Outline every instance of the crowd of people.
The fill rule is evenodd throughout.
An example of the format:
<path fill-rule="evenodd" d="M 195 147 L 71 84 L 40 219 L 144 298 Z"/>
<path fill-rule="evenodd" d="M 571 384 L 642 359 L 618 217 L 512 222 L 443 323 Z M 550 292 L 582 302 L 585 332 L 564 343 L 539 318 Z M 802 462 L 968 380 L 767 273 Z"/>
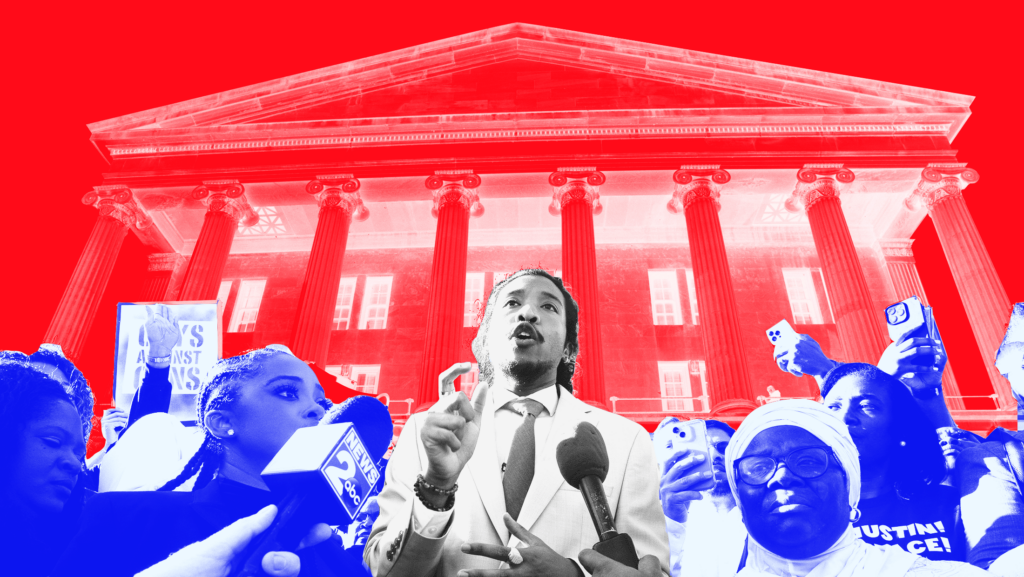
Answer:
<path fill-rule="evenodd" d="M 130 406 L 106 409 L 100 421 L 105 447 L 86 459 L 95 401 L 84 375 L 52 344 L 32 354 L 0 351 L 0 429 L 12 448 L 0 468 L 0 542 L 5 574 L 51 576 L 252 575 L 243 565 L 250 556 L 265 575 L 335 575 L 491 577 L 529 575 L 842 577 L 952 575 L 1024 575 L 1024 432 L 998 428 L 984 437 L 958 428 L 945 404 L 940 381 L 947 358 L 940 339 L 911 337 L 892 343 L 876 364 L 836 362 L 807 334 L 777 344 L 773 354 L 781 371 L 813 377 L 820 387 L 819 401 L 774 398 L 745 417 L 737 430 L 721 421 L 665 418 L 652 434 L 628 419 L 576 400 L 571 381 L 579 353 L 578 306 L 560 278 L 528 268 L 495 284 L 472 348 L 481 372 L 471 399 L 454 388 L 454 380 L 471 369 L 460 362 L 438 377 L 439 401 L 428 411 L 412 415 L 388 453 L 373 465 L 381 476 L 359 514 L 344 526 L 328 525 L 328 515 L 309 514 L 299 546 L 253 557 L 255 543 L 292 504 L 270 488 L 261 474 L 298 430 L 344 422 L 351 413 L 327 399 L 314 371 L 283 346 L 273 345 L 219 361 L 196 394 L 196 427 L 186 427 L 169 415 L 168 354 L 180 338 L 169 309 L 155 306 L 145 326 L 152 349 L 145 377 Z M 995 365 L 1010 381 L 1019 407 L 1024 405 L 1024 303 L 1017 303 Z M 579 441 L 586 422 L 600 432 L 597 440 Z M 629 555 L 607 545 L 628 534 Z M 579 480 L 599 478 L 600 495 Z M 584 470 L 571 480 L 573 463 Z"/>

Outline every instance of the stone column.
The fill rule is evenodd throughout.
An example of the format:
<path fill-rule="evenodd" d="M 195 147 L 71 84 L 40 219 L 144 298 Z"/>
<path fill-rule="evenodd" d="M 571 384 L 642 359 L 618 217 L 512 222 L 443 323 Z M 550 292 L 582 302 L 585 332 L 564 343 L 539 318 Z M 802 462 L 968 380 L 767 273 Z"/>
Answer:
<path fill-rule="evenodd" d="M 596 406 L 603 407 L 607 404 L 600 322 L 600 313 L 593 217 L 604 210 L 600 203 L 599 186 L 606 181 L 604 174 L 591 167 L 560 168 L 548 177 L 554 190 L 549 212 L 553 215 L 561 214 L 562 264 L 562 279 L 579 305 L 579 341 L 580 349 L 573 378 L 574 393 L 579 399 Z"/>
<path fill-rule="evenodd" d="M 151 224 L 150 218 L 134 198 L 131 190 L 123 186 L 98 186 L 82 197 L 82 203 L 97 208 L 99 215 L 42 342 L 59 344 L 68 358 L 77 361 L 90 330 L 123 241 L 130 227 L 138 230 L 146 228 Z"/>
<path fill-rule="evenodd" d="M 182 256 L 176 253 L 154 253 L 149 256 L 148 275 L 143 297 L 143 302 L 159 302 L 167 300 L 168 295 L 173 293 L 172 279 L 180 274 L 181 264 L 186 261 Z"/>
<path fill-rule="evenodd" d="M 928 307 L 928 300 L 917 272 L 915 261 L 911 246 L 914 239 L 890 239 L 879 241 L 893 287 L 896 299 L 901 301 L 915 295 L 924 305 Z M 966 408 L 962 399 L 958 398 L 961 394 L 954 375 L 951 363 L 947 358 L 947 363 L 943 372 L 942 385 L 947 404 L 950 409 L 961 410 Z"/>
<path fill-rule="evenodd" d="M 362 221 L 370 216 L 358 193 L 360 182 L 350 174 L 319 176 L 307 184 L 306 192 L 315 196 L 320 208 L 315 236 L 307 265 L 292 342 L 291 350 L 298 358 L 316 363 L 321 368 L 326 367 L 332 322 L 336 304 L 349 228 L 352 219 Z"/>
<path fill-rule="evenodd" d="M 889 341 L 882 325 L 883 313 L 873 307 L 866 281 L 841 206 L 839 195 L 855 178 L 854 173 L 840 164 L 807 164 L 797 173 L 798 182 L 793 195 L 785 202 L 788 210 L 795 212 L 802 208 L 806 210 L 836 321 L 839 337 L 845 352 L 844 362 L 877 363 Z"/>
<path fill-rule="evenodd" d="M 732 280 L 718 214 L 720 207 L 719 201 L 721 186 L 731 179 L 730 174 L 716 165 L 681 166 L 673 175 L 676 188 L 667 209 L 673 213 L 684 211 L 697 296 L 711 407 L 712 413 L 748 413 L 756 407 L 750 381 Z"/>
<path fill-rule="evenodd" d="M 239 222 L 246 226 L 252 226 L 258 222 L 258 216 L 248 202 L 244 194 L 244 187 L 236 180 L 205 181 L 192 192 L 192 197 L 203 202 L 208 208 L 203 225 L 188 264 L 177 300 L 184 301 L 215 300 L 217 295 L 223 272 Z"/>
<path fill-rule="evenodd" d="M 433 259 L 431 271 L 422 368 L 420 375 L 418 401 L 420 410 L 428 407 L 438 400 L 438 375 L 456 362 L 467 360 L 459 358 L 463 323 L 468 243 L 469 218 L 482 216 L 484 209 L 475 190 L 481 183 L 481 178 L 470 170 L 440 170 L 426 180 L 426 187 L 433 191 L 433 205 L 431 213 L 437 220 Z"/>
<path fill-rule="evenodd" d="M 994 366 L 994 358 L 1005 332 L 1006 312 L 1012 305 L 966 205 L 962 192 L 967 185 L 978 181 L 979 174 L 962 163 L 933 163 L 923 170 L 921 180 L 916 190 L 906 201 L 907 207 L 915 211 L 925 204 L 932 219 L 966 311 L 1000 407 L 1005 409 L 1015 407 L 1009 382 L 1001 376 Z"/>

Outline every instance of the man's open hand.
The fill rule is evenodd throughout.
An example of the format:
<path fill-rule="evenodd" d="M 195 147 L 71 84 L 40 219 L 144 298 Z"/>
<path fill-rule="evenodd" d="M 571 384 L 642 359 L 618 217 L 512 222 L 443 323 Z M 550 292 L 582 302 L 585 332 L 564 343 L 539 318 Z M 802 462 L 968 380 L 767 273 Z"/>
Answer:
<path fill-rule="evenodd" d="M 522 544 L 517 548 L 524 561 L 506 568 L 492 569 L 472 569 L 459 571 L 458 577 L 546 577 L 571 577 L 578 574 L 578 570 L 574 562 L 556 553 L 542 541 L 513 520 L 509 514 L 505 512 L 504 521 L 510 533 L 520 539 Z M 463 553 L 491 558 L 508 564 L 508 557 L 511 547 L 480 543 L 464 543 L 461 548 Z"/>

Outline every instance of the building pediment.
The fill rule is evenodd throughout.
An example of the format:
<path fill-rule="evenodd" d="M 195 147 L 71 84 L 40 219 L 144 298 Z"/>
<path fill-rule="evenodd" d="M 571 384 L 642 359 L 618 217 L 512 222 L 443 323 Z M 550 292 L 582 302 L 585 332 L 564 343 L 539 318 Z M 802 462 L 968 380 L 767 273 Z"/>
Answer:
<path fill-rule="evenodd" d="M 510 24 L 91 124 L 94 141 L 110 159 L 270 150 L 363 148 L 451 143 L 581 140 L 623 140 L 751 137 L 781 139 L 805 136 L 941 136 L 950 142 L 969 115 L 973 97 L 525 24 Z"/>

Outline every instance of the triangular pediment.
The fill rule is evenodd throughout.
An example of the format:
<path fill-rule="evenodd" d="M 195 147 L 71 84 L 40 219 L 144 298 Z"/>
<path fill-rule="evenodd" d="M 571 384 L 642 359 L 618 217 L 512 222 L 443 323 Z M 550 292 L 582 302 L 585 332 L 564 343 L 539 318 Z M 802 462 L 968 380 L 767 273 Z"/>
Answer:
<path fill-rule="evenodd" d="M 113 157 L 204 151 L 328 146 L 352 147 L 539 138 L 681 138 L 739 134 L 782 136 L 797 134 L 879 134 L 889 133 L 942 135 L 951 141 L 968 116 L 973 97 L 527 24 L 510 24 L 92 124 L 93 139 Z"/>
<path fill-rule="evenodd" d="M 680 84 L 662 79 L 580 68 L 562 64 L 517 58 L 509 61 L 441 74 L 369 92 L 348 95 L 309 107 L 276 111 L 249 119 L 246 123 L 304 122 L 341 119 L 565 111 L 665 109 L 714 109 L 792 107 L 794 103 L 764 95 L 755 96 L 740 90 L 728 90 L 695 84 Z"/>

